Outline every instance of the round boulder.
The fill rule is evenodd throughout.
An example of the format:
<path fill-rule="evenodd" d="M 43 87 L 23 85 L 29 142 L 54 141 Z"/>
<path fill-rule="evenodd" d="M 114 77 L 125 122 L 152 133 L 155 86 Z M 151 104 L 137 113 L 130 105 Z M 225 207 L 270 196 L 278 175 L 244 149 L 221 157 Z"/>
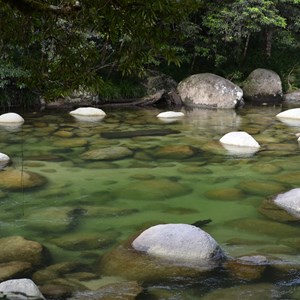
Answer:
<path fill-rule="evenodd" d="M 102 110 L 98 108 L 90 107 L 80 107 L 75 110 L 71 111 L 70 114 L 80 121 L 101 121 L 106 115 L 106 113 Z"/>
<path fill-rule="evenodd" d="M 27 240 L 20 236 L 13 236 L 0 239 L 0 263 L 5 263 L 13 261 L 19 261 L 28 262 L 34 265 L 39 265 L 43 263 L 46 258 L 47 253 L 42 245 L 37 242 L 33 241 Z"/>
<path fill-rule="evenodd" d="M 209 234 L 195 226 L 186 224 L 164 224 L 162 225 L 158 225 L 151 227 L 143 232 L 132 242 L 132 246 L 135 250 L 144 252 L 148 255 L 169 261 L 175 262 L 177 264 L 199 266 L 203 265 L 207 266 L 215 263 L 221 260 L 225 257 L 221 249 L 217 243 Z"/>
<path fill-rule="evenodd" d="M 24 123 L 24 120 L 19 114 L 15 113 L 10 112 L 12 113 L 7 113 L 0 115 L 0 123 L 20 123 L 18 124 Z"/>
<path fill-rule="evenodd" d="M 239 155 L 251 155 L 258 151 L 260 147 L 260 146 L 256 140 L 250 135 L 246 132 L 240 131 L 242 132 L 231 132 L 224 135 L 220 140 L 220 141 L 222 145 L 230 154 Z"/>
<path fill-rule="evenodd" d="M 14 279 L 6 281 L 0 283 L 0 296 L 2 296 L 8 299 L 45 299 L 45 298 L 41 293 L 38 288 L 32 280 L 23 278 L 25 279 Z"/>
<path fill-rule="evenodd" d="M 234 108 L 238 106 L 242 99 L 243 93 L 242 89 L 230 81 L 224 78 L 214 74 L 208 73 L 203 73 L 190 76 L 179 83 L 177 88 L 180 96 L 185 106 L 199 107 L 214 108 Z"/>
<path fill-rule="evenodd" d="M 39 187 L 47 182 L 46 178 L 36 173 L 32 172 L 24 172 L 14 169 L 7 168 L 9 169 L 2 170 L 0 173 L 0 188 L 8 189 L 12 190 L 16 190 Z"/>
<path fill-rule="evenodd" d="M 184 113 L 183 112 L 167 111 L 166 112 L 162 112 L 157 115 L 158 118 L 179 118 L 184 116 Z"/>
<path fill-rule="evenodd" d="M 243 84 L 244 100 L 252 103 L 258 105 L 273 104 L 277 104 L 283 102 L 282 84 L 281 80 L 278 74 L 273 71 L 265 69 L 261 69 L 259 68 L 250 73 L 250 74 L 247 78 Z"/>
<path fill-rule="evenodd" d="M 273 200 L 275 204 L 286 211 L 290 214 L 298 219 L 300 219 L 300 188 L 295 188 L 285 193 L 279 194 Z"/>

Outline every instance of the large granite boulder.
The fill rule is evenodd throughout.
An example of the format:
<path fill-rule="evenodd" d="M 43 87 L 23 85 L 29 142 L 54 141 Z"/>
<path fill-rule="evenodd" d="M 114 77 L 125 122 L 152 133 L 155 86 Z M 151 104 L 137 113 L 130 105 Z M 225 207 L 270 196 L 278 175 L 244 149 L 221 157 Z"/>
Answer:
<path fill-rule="evenodd" d="M 283 102 L 282 84 L 281 80 L 278 74 L 273 71 L 265 69 L 257 69 L 250 73 L 250 74 L 247 78 L 243 84 L 244 99 L 254 104 L 258 105 L 273 104 L 277 104 Z"/>
<path fill-rule="evenodd" d="M 158 225 L 151 227 L 143 232 L 132 242 L 132 246 L 135 250 L 144 252 L 151 256 L 160 258 L 164 260 L 171 261 L 177 264 L 190 265 L 196 266 L 199 265 L 208 265 L 213 264 L 223 258 L 225 257 L 221 249 L 217 243 L 209 234 L 195 226 L 186 224 L 164 224 L 162 225 Z"/>
<path fill-rule="evenodd" d="M 240 103 L 242 99 L 243 93 L 242 89 L 230 81 L 217 75 L 209 73 L 203 73 L 190 76 L 179 83 L 177 88 L 180 96 L 185 106 L 199 107 L 210 108 L 233 108 L 237 107 Z"/>
<path fill-rule="evenodd" d="M 6 299 L 22 300 L 23 299 L 45 299 L 45 298 L 39 290 L 38 288 L 32 280 L 23 278 L 24 279 L 16 279 L 5 281 L 1 283 L 0 284 L 0 297 Z"/>
<path fill-rule="evenodd" d="M 98 266 L 99 273 L 103 276 L 119 276 L 140 282 L 160 282 L 172 280 L 187 280 L 187 278 L 197 278 L 202 275 L 220 265 L 225 257 L 223 252 L 213 238 L 205 232 L 194 226 L 186 224 L 166 224 L 151 227 L 138 236 L 129 239 L 103 256 L 101 261 Z"/>

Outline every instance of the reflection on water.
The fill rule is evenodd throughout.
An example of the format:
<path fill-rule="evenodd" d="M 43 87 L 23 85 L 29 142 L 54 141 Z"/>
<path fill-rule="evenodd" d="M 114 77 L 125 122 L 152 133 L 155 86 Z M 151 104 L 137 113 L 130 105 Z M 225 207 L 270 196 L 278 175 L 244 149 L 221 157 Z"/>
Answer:
<path fill-rule="evenodd" d="M 12 158 L 13 164 L 10 168 L 23 169 L 25 174 L 36 173 L 48 182 L 44 185 L 26 189 L 1 184 L 0 199 L 0 221 L 1 237 L 19 235 L 40 242 L 48 248 L 54 262 L 79 261 L 92 266 L 96 260 L 114 246 L 147 226 L 162 223 L 193 223 L 200 220 L 213 220 L 204 227 L 231 257 L 246 255 L 265 255 L 299 264 L 298 245 L 299 227 L 274 221 L 259 212 L 258 208 L 266 197 L 298 187 L 300 183 L 299 160 L 299 146 L 295 134 L 300 131 L 300 127 L 290 127 L 275 118 L 280 108 L 260 107 L 244 109 L 236 112 L 232 110 L 199 110 L 185 111 L 186 116 L 171 123 L 164 123 L 155 116 L 161 111 L 155 109 L 121 110 L 106 111 L 107 115 L 103 120 L 96 122 L 78 121 L 66 113 L 48 111 L 24 114 L 25 122 L 21 129 L 0 128 L 0 140 L 1 150 Z M 216 276 L 207 277 L 201 292 L 191 281 L 180 287 L 173 285 L 149 286 L 149 293 L 166 295 L 167 299 L 196 299 L 213 287 L 226 287 L 226 283 Z M 258 141 L 262 148 L 251 156 L 235 156 L 222 147 L 218 140 L 229 131 L 247 131 Z M 267 293 L 278 287 L 263 279 L 258 290 Z M 118 133 L 131 132 L 127 136 L 108 134 L 114 132 Z"/>

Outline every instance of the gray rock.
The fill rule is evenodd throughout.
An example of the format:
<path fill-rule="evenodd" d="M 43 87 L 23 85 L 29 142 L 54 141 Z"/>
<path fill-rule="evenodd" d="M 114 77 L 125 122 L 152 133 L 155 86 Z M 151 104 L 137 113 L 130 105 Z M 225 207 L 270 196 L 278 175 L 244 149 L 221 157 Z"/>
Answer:
<path fill-rule="evenodd" d="M 275 197 L 273 201 L 278 206 L 283 209 L 294 217 L 298 219 L 300 219 L 300 188 L 296 188 L 284 193 L 280 194 Z"/>
<path fill-rule="evenodd" d="M 234 108 L 238 106 L 242 98 L 243 94 L 242 89 L 230 81 L 217 75 L 209 73 L 202 73 L 193 75 L 185 79 L 179 83 L 177 88 L 180 96 L 185 106 L 191 106 L 211 108 Z"/>
<path fill-rule="evenodd" d="M 243 84 L 244 97 L 245 101 L 248 101 L 254 104 L 262 105 L 267 104 L 277 104 L 283 102 L 282 84 L 281 80 L 278 74 L 273 71 L 265 69 L 257 69 L 250 73 L 250 74 L 247 78 Z"/>
<path fill-rule="evenodd" d="M 216 241 L 208 234 L 204 231 L 192 225 L 184 224 L 165 224 L 163 225 L 157 225 L 149 228 L 142 233 L 132 242 L 132 246 L 135 250 L 144 252 L 151 256 L 157 257 L 167 261 L 171 261 L 177 264 L 200 266 L 214 264 L 218 261 L 222 260 L 225 256 Z"/>
<path fill-rule="evenodd" d="M 285 102 L 290 103 L 298 103 L 296 104 L 300 103 L 300 90 L 296 90 L 296 91 L 291 92 L 284 95 L 283 98 Z"/>
<path fill-rule="evenodd" d="M 8 297 L 8 299 L 14 300 L 18 300 L 25 299 L 23 300 L 34 299 L 45 299 L 41 292 L 40 292 L 38 288 L 32 280 L 23 278 L 25 279 L 16 279 L 5 281 L 1 283 L 0 284 L 0 297 L 3 296 Z"/>

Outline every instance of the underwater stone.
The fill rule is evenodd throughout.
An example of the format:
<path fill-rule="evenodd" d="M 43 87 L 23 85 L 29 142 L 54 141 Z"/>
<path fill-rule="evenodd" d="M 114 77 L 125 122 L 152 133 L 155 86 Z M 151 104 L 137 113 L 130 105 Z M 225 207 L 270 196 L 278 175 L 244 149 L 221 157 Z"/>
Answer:
<path fill-rule="evenodd" d="M 82 159 L 87 160 L 111 160 L 120 159 L 134 155 L 133 154 L 133 150 L 132 152 L 129 148 L 118 146 L 120 147 L 111 147 L 100 149 L 91 150 L 84 153 L 80 156 Z"/>
<path fill-rule="evenodd" d="M 20 236 L 13 236 L 0 239 L 0 263 L 4 262 L 19 261 L 28 262 L 34 265 L 38 265 L 42 264 L 45 259 L 45 252 L 43 246 L 37 242 L 33 241 L 27 240 Z"/>
<path fill-rule="evenodd" d="M 20 261 L 11 261 L 13 262 L 4 263 L 0 264 L 0 281 L 8 280 L 9 279 L 13 278 L 26 276 L 32 269 L 32 267 L 31 263 Z"/>
<path fill-rule="evenodd" d="M 151 153 L 152 156 L 157 158 L 176 159 L 183 159 L 191 157 L 195 154 L 195 150 L 191 147 L 187 145 L 169 145 L 167 146 L 163 146 L 156 150 Z"/>
<path fill-rule="evenodd" d="M 24 171 L 23 172 L 15 169 L 5 169 L 0 172 L 0 188 L 14 190 L 33 188 L 38 187 L 43 185 L 47 182 L 46 178 L 41 175 L 32 172 Z"/>

